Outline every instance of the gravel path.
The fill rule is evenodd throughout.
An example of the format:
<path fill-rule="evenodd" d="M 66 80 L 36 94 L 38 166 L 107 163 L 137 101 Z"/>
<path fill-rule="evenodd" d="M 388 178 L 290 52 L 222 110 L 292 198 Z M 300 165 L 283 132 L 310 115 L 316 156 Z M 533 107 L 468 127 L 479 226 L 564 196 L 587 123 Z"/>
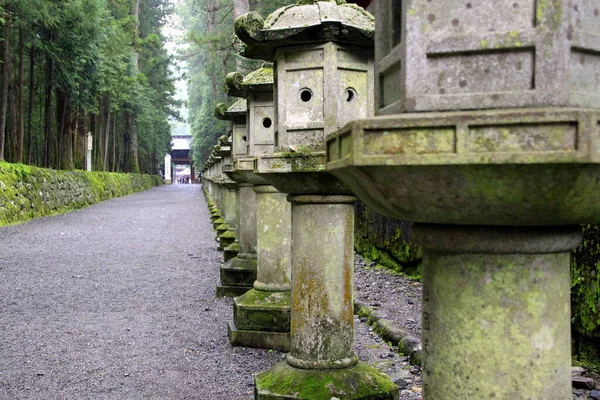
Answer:
<path fill-rule="evenodd" d="M 200 185 L 171 185 L 100 203 L 85 209 L 0 229 L 0 377 L 0 399 L 193 399 L 232 400 L 253 398 L 253 374 L 267 369 L 285 357 L 282 353 L 264 350 L 231 347 L 226 336 L 226 321 L 232 317 L 231 299 L 215 299 L 215 286 L 222 255 L 218 250 Z M 413 378 L 406 357 L 400 357 L 365 324 L 356 321 L 356 350 L 360 358 L 378 366 L 403 386 L 407 382 L 402 399 L 418 399 L 418 387 L 413 387 Z"/>

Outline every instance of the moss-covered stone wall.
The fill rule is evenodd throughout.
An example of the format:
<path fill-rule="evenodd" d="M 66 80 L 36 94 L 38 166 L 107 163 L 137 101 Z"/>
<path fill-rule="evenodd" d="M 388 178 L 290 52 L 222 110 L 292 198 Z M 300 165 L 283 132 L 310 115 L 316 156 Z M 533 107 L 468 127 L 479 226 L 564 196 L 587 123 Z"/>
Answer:
<path fill-rule="evenodd" d="M 358 253 L 371 260 L 390 269 L 412 277 L 418 277 L 421 258 L 421 249 L 411 242 L 411 231 L 412 223 L 402 221 L 379 214 L 365 206 L 362 202 L 356 202 L 355 207 L 355 248 Z"/>
<path fill-rule="evenodd" d="M 583 240 L 581 245 L 572 252 L 571 263 L 571 286 L 573 349 L 575 360 L 584 365 L 590 365 L 600 370 L 600 269 L 598 265 L 600 261 L 600 224 L 589 224 L 583 226 Z"/>
<path fill-rule="evenodd" d="M 0 226 L 23 222 L 33 218 L 61 213 L 80 208 L 111 198 L 125 195 L 150 188 L 161 184 L 163 180 L 158 176 L 117 173 L 73 171 L 61 171 L 32 167 L 24 165 L 0 162 Z"/>

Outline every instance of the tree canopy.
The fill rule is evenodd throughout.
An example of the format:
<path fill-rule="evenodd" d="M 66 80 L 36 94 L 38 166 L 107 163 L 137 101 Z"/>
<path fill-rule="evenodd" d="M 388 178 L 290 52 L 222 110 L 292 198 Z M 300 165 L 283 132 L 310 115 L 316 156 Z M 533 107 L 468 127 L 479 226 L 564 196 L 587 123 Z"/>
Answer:
<path fill-rule="evenodd" d="M 172 61 L 164 47 L 165 41 L 161 31 L 172 8 L 170 0 L 0 0 L 2 20 L 2 83 L 0 91 L 0 160 L 64 169 L 84 168 L 86 135 L 89 131 L 94 137 L 93 165 L 95 170 L 156 173 L 159 161 L 169 149 L 171 140 L 168 119 L 176 117 L 173 79 L 169 69 Z"/>

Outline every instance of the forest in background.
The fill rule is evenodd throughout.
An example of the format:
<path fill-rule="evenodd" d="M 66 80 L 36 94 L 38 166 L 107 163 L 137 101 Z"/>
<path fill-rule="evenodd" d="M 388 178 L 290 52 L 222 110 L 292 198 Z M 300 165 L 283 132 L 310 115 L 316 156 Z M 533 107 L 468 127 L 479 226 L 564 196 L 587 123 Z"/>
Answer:
<path fill-rule="evenodd" d="M 161 31 L 174 7 L 169 0 L 0 0 L 2 50 L 0 56 L 2 64 L 0 91 L 0 161 L 29 164 L 42 167 L 68 170 L 84 168 L 86 136 L 89 131 L 94 137 L 92 169 L 102 171 L 157 173 L 158 164 L 170 148 L 171 137 L 168 118 L 177 118 L 177 103 L 173 98 L 175 88 L 169 68 L 172 62 L 164 47 L 165 40 Z"/>
<path fill-rule="evenodd" d="M 235 39 L 233 24 L 235 18 L 250 11 L 257 11 L 265 18 L 272 12 L 281 7 L 296 3 L 296 0 L 182 0 L 177 9 L 189 46 L 181 55 L 186 64 L 186 75 L 188 90 L 189 126 L 193 137 L 192 148 L 192 156 L 195 164 L 200 168 L 209 156 L 218 137 L 225 134 L 227 123 L 214 118 L 215 105 L 220 102 L 233 103 L 223 91 L 223 83 L 227 73 L 238 70 L 244 74 L 260 67 L 262 61 L 247 60 L 238 55 L 239 47 Z"/>

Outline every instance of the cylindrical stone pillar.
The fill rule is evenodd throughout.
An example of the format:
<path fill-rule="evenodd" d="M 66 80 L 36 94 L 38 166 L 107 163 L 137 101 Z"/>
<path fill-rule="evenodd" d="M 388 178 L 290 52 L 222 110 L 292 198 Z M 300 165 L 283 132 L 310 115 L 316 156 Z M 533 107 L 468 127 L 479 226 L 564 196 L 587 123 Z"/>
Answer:
<path fill-rule="evenodd" d="M 357 199 L 351 196 L 291 195 L 287 197 L 292 204 L 292 267 L 291 350 L 287 357 L 287 361 L 290 366 L 303 369 L 344 368 L 356 364 L 357 358 L 353 351 L 354 328 L 353 303 L 353 255 L 354 203 Z"/>
<path fill-rule="evenodd" d="M 237 216 L 238 221 L 237 228 L 237 238 L 239 241 L 240 249 L 238 253 L 238 257 L 243 258 L 256 258 L 256 243 L 257 239 L 256 222 L 256 195 L 253 189 L 253 185 L 246 183 L 240 183 L 239 188 L 237 206 L 238 211 Z"/>
<path fill-rule="evenodd" d="M 226 209 L 227 209 L 225 217 L 227 223 L 229 224 L 230 230 L 235 230 L 236 226 L 237 201 L 236 197 L 236 190 L 231 188 L 226 188 L 226 194 L 225 192 L 226 200 L 226 205 L 227 203 Z"/>
<path fill-rule="evenodd" d="M 555 399 L 566 400 L 571 398 L 570 307 L 569 251 L 578 245 L 581 239 L 580 227 L 492 227 L 416 224 L 413 229 L 415 241 L 423 247 L 423 313 L 422 326 L 424 399 L 490 399 Z"/>
<path fill-rule="evenodd" d="M 253 285 L 255 289 L 262 291 L 289 291 L 291 287 L 291 204 L 286 200 L 286 195 L 280 192 L 270 185 L 260 185 L 253 188 L 256 193 L 257 208 L 256 215 L 257 239 L 257 278 Z"/>

